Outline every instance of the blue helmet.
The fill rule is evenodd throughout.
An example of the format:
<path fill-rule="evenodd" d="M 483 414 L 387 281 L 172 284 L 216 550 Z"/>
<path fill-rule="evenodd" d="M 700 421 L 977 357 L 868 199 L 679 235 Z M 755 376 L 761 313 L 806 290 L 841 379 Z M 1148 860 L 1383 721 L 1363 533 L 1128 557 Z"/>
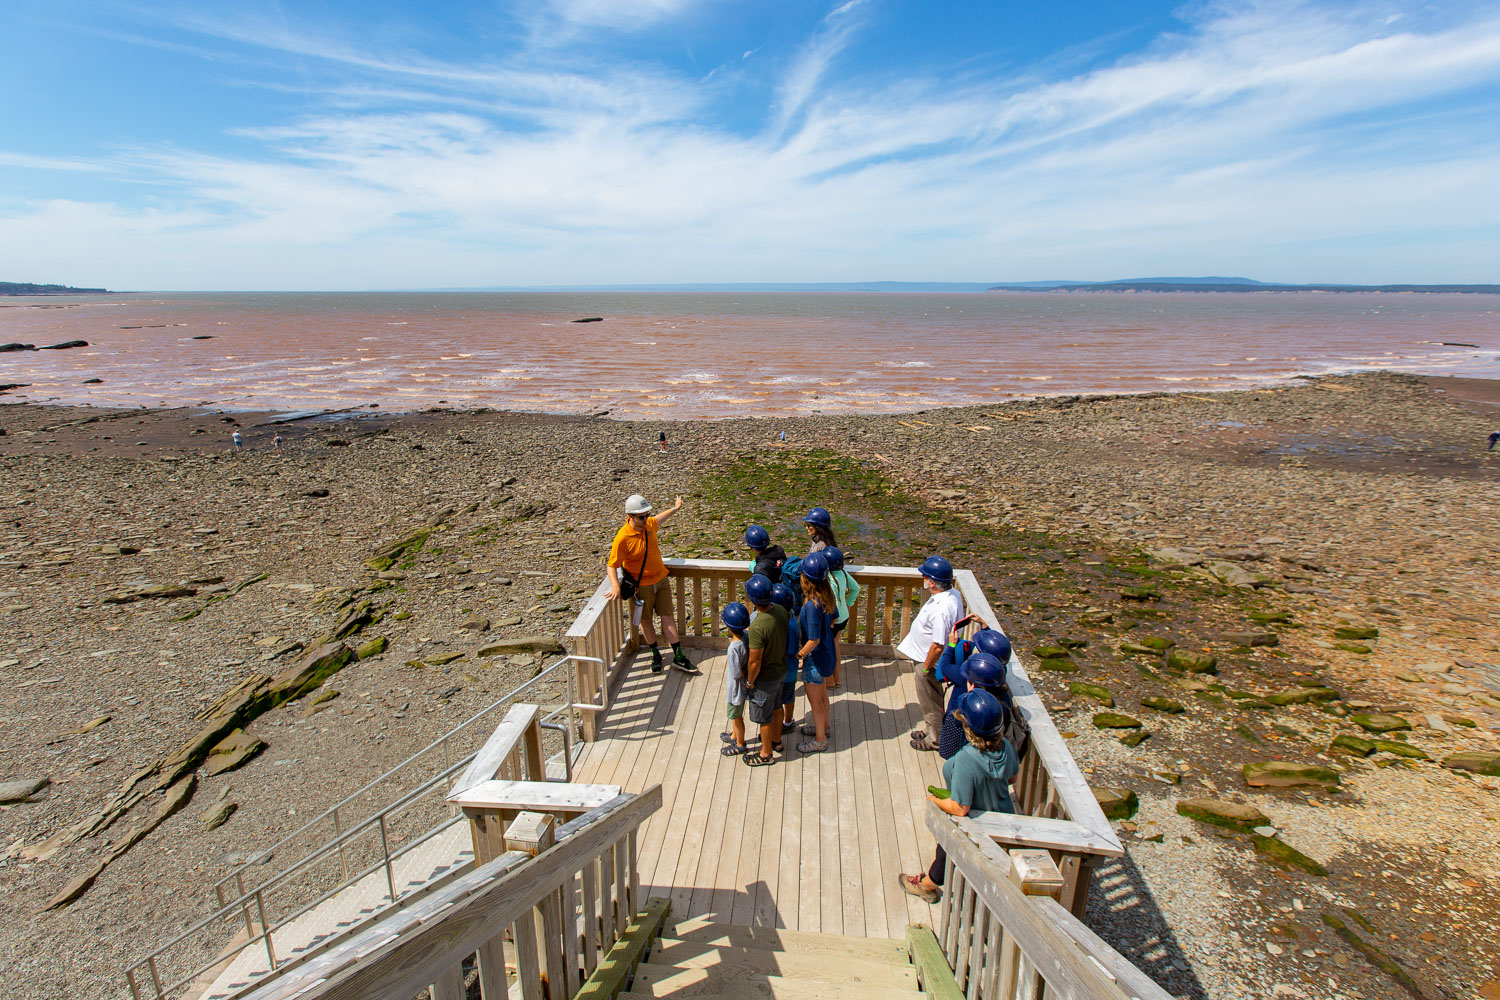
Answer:
<path fill-rule="evenodd" d="M 953 570 L 949 561 L 941 556 L 934 555 L 927 558 L 919 569 L 924 577 L 929 578 L 939 583 L 951 584 L 954 578 Z"/>
<path fill-rule="evenodd" d="M 962 697 L 954 714 L 976 734 L 982 737 L 993 737 L 1003 730 L 1005 722 L 1005 712 L 999 700 L 987 691 L 975 690 L 967 693 Z"/>
<path fill-rule="evenodd" d="M 794 606 L 795 596 L 790 586 L 779 582 L 772 586 L 772 603 L 779 605 L 790 610 Z"/>
<path fill-rule="evenodd" d="M 754 574 L 745 582 L 745 593 L 752 603 L 763 607 L 771 603 L 773 585 L 767 576 L 761 574 Z"/>
<path fill-rule="evenodd" d="M 803 577 L 817 583 L 827 579 L 829 568 L 828 560 L 822 551 L 813 551 L 803 558 L 801 565 L 800 572 Z"/>
<path fill-rule="evenodd" d="M 832 572 L 844 569 L 844 555 L 842 551 L 839 547 L 830 545 L 825 547 L 821 552 L 828 562 L 828 567 Z"/>
<path fill-rule="evenodd" d="M 801 519 L 805 523 L 817 525 L 824 527 L 831 527 L 831 515 L 827 509 L 820 507 L 814 507 Z"/>
<path fill-rule="evenodd" d="M 721 619 L 728 628 L 739 631 L 745 630 L 749 626 L 750 620 L 749 611 L 743 603 L 737 601 L 727 604 L 721 613 Z"/>
<path fill-rule="evenodd" d="M 971 654 L 961 665 L 960 675 L 964 680 L 983 688 L 998 687 L 1005 683 L 1005 667 L 997 658 L 986 652 L 979 651 Z"/>
<path fill-rule="evenodd" d="M 987 628 L 979 631 L 972 636 L 971 641 L 977 649 L 993 657 L 1002 664 L 1007 664 L 1012 654 L 1012 647 L 1008 638 L 1001 632 Z"/>
<path fill-rule="evenodd" d="M 745 545 L 756 551 L 761 551 L 768 547 L 770 543 L 769 532 L 764 527 L 752 524 L 747 529 L 744 536 Z"/>

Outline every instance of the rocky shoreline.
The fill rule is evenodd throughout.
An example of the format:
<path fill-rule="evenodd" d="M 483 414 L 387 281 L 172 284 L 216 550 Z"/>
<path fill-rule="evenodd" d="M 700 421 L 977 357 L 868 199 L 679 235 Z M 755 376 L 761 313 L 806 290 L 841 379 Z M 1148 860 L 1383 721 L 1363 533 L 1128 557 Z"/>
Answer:
<path fill-rule="evenodd" d="M 1496 487 L 1500 456 L 1483 445 L 1500 420 L 1495 383 L 1376 374 L 1228 394 L 1066 398 L 882 416 L 641 423 L 491 412 L 355 413 L 288 423 L 210 408 L 115 412 L 23 404 L 0 407 L 0 622 L 0 782 L 25 782 L 0 809 L 0 965 L 18 997 L 119 993 L 123 965 L 207 910 L 208 888 L 239 862 L 524 680 L 594 588 L 624 494 L 687 498 L 667 545 L 682 556 L 736 556 L 743 524 L 756 520 L 795 540 L 793 516 L 815 501 L 828 505 L 854 562 L 905 564 L 937 549 L 976 572 L 1092 783 L 1118 793 L 1108 803 L 1131 853 L 1103 876 L 1090 914 L 1098 930 L 1179 996 L 1472 996 L 1500 977 L 1500 784 L 1483 763 L 1500 750 Z M 92 822 L 147 768 L 152 788 L 102 828 Z M 1205 823 L 1203 799 L 1252 809 L 1263 822 Z M 320 639 L 346 650 L 336 673 L 316 669 Z M 238 690 L 261 710 L 225 714 L 223 695 Z M 190 744 L 200 772 L 162 768 Z M 91 883 L 49 912 L 43 909 L 91 871 Z M 227 436 L 239 427 L 248 449 L 230 454 Z"/>

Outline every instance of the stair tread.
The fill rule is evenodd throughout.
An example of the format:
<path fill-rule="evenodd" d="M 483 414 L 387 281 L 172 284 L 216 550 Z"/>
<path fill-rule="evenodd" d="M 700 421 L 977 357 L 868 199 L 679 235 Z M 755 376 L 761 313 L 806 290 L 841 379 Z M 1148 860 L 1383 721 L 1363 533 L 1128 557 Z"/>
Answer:
<path fill-rule="evenodd" d="M 660 979 L 678 970 L 700 969 L 720 978 L 752 976 L 774 976 L 790 979 L 812 979 L 898 988 L 915 989 L 916 977 L 913 967 L 904 958 L 900 963 L 850 956 L 792 954 L 761 949 L 703 947 L 688 941 L 654 949 L 638 969 L 637 982 Z"/>
<path fill-rule="evenodd" d="M 710 969 L 675 969 L 670 975 L 644 981 L 638 976 L 631 991 L 619 996 L 633 1000 L 661 1000 L 665 998 L 722 997 L 734 1000 L 916 1000 L 917 990 L 913 987 L 905 988 L 853 982 L 833 982 L 807 978 L 792 978 L 751 974 L 741 977 L 714 975 Z"/>
<path fill-rule="evenodd" d="M 822 933 L 716 923 L 698 918 L 688 918 L 663 929 L 662 940 L 687 942 L 716 947 L 751 948 L 790 954 L 847 956 L 905 963 L 908 958 L 906 942 L 896 939 L 850 937 Z"/>

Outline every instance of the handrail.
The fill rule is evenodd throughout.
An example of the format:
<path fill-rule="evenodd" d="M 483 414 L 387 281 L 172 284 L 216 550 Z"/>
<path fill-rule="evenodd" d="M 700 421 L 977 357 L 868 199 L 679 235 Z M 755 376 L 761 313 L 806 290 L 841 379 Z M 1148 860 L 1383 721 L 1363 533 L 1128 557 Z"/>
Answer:
<path fill-rule="evenodd" d="M 416 995 L 431 984 L 448 982 L 469 955 L 477 955 L 483 1000 L 499 1000 L 508 994 L 501 940 L 509 937 L 517 963 L 517 985 L 524 1000 L 540 1000 L 546 976 L 553 996 L 571 996 L 603 956 L 626 924 L 621 915 L 634 914 L 640 899 L 635 863 L 635 838 L 640 825 L 661 806 L 660 784 L 636 795 L 623 795 L 557 828 L 554 845 L 533 856 L 513 849 L 462 876 L 403 912 L 395 929 L 383 921 L 366 927 L 337 950 L 251 992 L 244 1000 L 309 1000 Z M 584 953 L 576 952 L 581 935 Z"/>
<path fill-rule="evenodd" d="M 1028 894 L 1009 855 L 968 818 L 950 816 L 929 802 L 924 821 L 947 855 L 939 941 L 960 988 L 971 997 L 1044 997 L 1062 1000 L 1170 1000 L 1170 995 L 1090 930 L 1075 916 L 1050 896 Z M 1061 881 L 1054 868 L 1051 878 Z"/>
<path fill-rule="evenodd" d="M 344 827 L 338 814 L 342 808 L 461 733 L 505 704 L 513 701 L 561 669 L 566 681 L 566 698 L 562 706 L 547 715 L 549 721 L 566 710 L 573 715 L 569 730 L 577 726 L 579 713 L 590 706 L 575 702 L 572 671 L 562 669 L 578 658 L 567 654 L 428 745 L 250 859 L 246 864 L 213 885 L 220 907 L 125 970 L 134 995 L 141 997 L 134 975 L 144 968 L 150 972 L 153 995 L 160 1000 L 208 970 L 264 941 L 270 966 L 279 966 L 271 941 L 275 931 L 381 867 L 386 868 L 391 907 L 403 899 L 395 887 L 392 863 L 422 841 L 420 836 L 392 853 L 384 827 L 389 817 L 422 798 L 475 760 L 478 750 L 449 765 L 350 827 Z M 180 977 L 163 984 L 158 964 L 161 956 L 216 923 L 234 915 L 244 916 L 246 939 Z M 341 877 L 336 885 L 276 920 L 267 921 L 265 900 L 269 891 L 333 851 L 340 851 Z M 266 858 L 331 816 L 337 833 L 292 864 L 247 888 L 242 880 L 245 867 L 259 859 Z M 380 861 L 350 874 L 342 852 L 358 835 L 380 827 Z M 239 894 L 227 900 L 222 887 L 233 881 Z M 424 837 L 440 831 L 460 818 L 456 817 L 431 829 Z M 564 732 L 566 754 L 571 752 L 571 732 Z M 259 931 L 251 915 L 252 903 L 259 918 Z"/>

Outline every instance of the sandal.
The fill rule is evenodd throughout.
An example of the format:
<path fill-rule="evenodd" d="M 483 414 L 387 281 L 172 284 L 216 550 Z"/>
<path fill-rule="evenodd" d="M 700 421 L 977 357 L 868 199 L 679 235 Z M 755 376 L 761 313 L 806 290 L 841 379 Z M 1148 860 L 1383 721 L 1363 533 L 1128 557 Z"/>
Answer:
<path fill-rule="evenodd" d="M 808 740 L 799 744 L 797 748 L 799 753 L 808 754 L 820 752 L 827 750 L 829 745 L 827 741 L 821 742 L 814 740 Z"/>
<path fill-rule="evenodd" d="M 742 758 L 745 764 L 751 767 L 766 766 L 775 763 L 775 757 L 768 755 L 747 753 Z"/>
<path fill-rule="evenodd" d="M 772 754 L 780 753 L 784 753 L 784 742 L 777 742 L 772 745 Z"/>
<path fill-rule="evenodd" d="M 924 736 L 920 738 L 914 738 L 909 741 L 909 745 L 916 750 L 929 752 L 938 750 L 939 748 L 937 744 L 930 741 Z"/>
<path fill-rule="evenodd" d="M 925 730 L 919 729 L 910 732 L 909 735 L 911 739 L 916 740 L 925 739 L 926 735 Z"/>
<path fill-rule="evenodd" d="M 726 731 L 720 733 L 721 740 L 725 743 L 733 743 L 737 741 L 731 732 Z"/>
<path fill-rule="evenodd" d="M 816 736 L 817 732 L 815 725 L 809 724 L 800 727 L 801 734 L 807 736 Z M 825 726 L 825 731 L 830 737 L 832 734 L 832 728 L 831 723 Z"/>
<path fill-rule="evenodd" d="M 738 756 L 746 753 L 748 747 L 734 742 L 731 742 L 721 748 L 721 755 L 728 757 Z"/>

